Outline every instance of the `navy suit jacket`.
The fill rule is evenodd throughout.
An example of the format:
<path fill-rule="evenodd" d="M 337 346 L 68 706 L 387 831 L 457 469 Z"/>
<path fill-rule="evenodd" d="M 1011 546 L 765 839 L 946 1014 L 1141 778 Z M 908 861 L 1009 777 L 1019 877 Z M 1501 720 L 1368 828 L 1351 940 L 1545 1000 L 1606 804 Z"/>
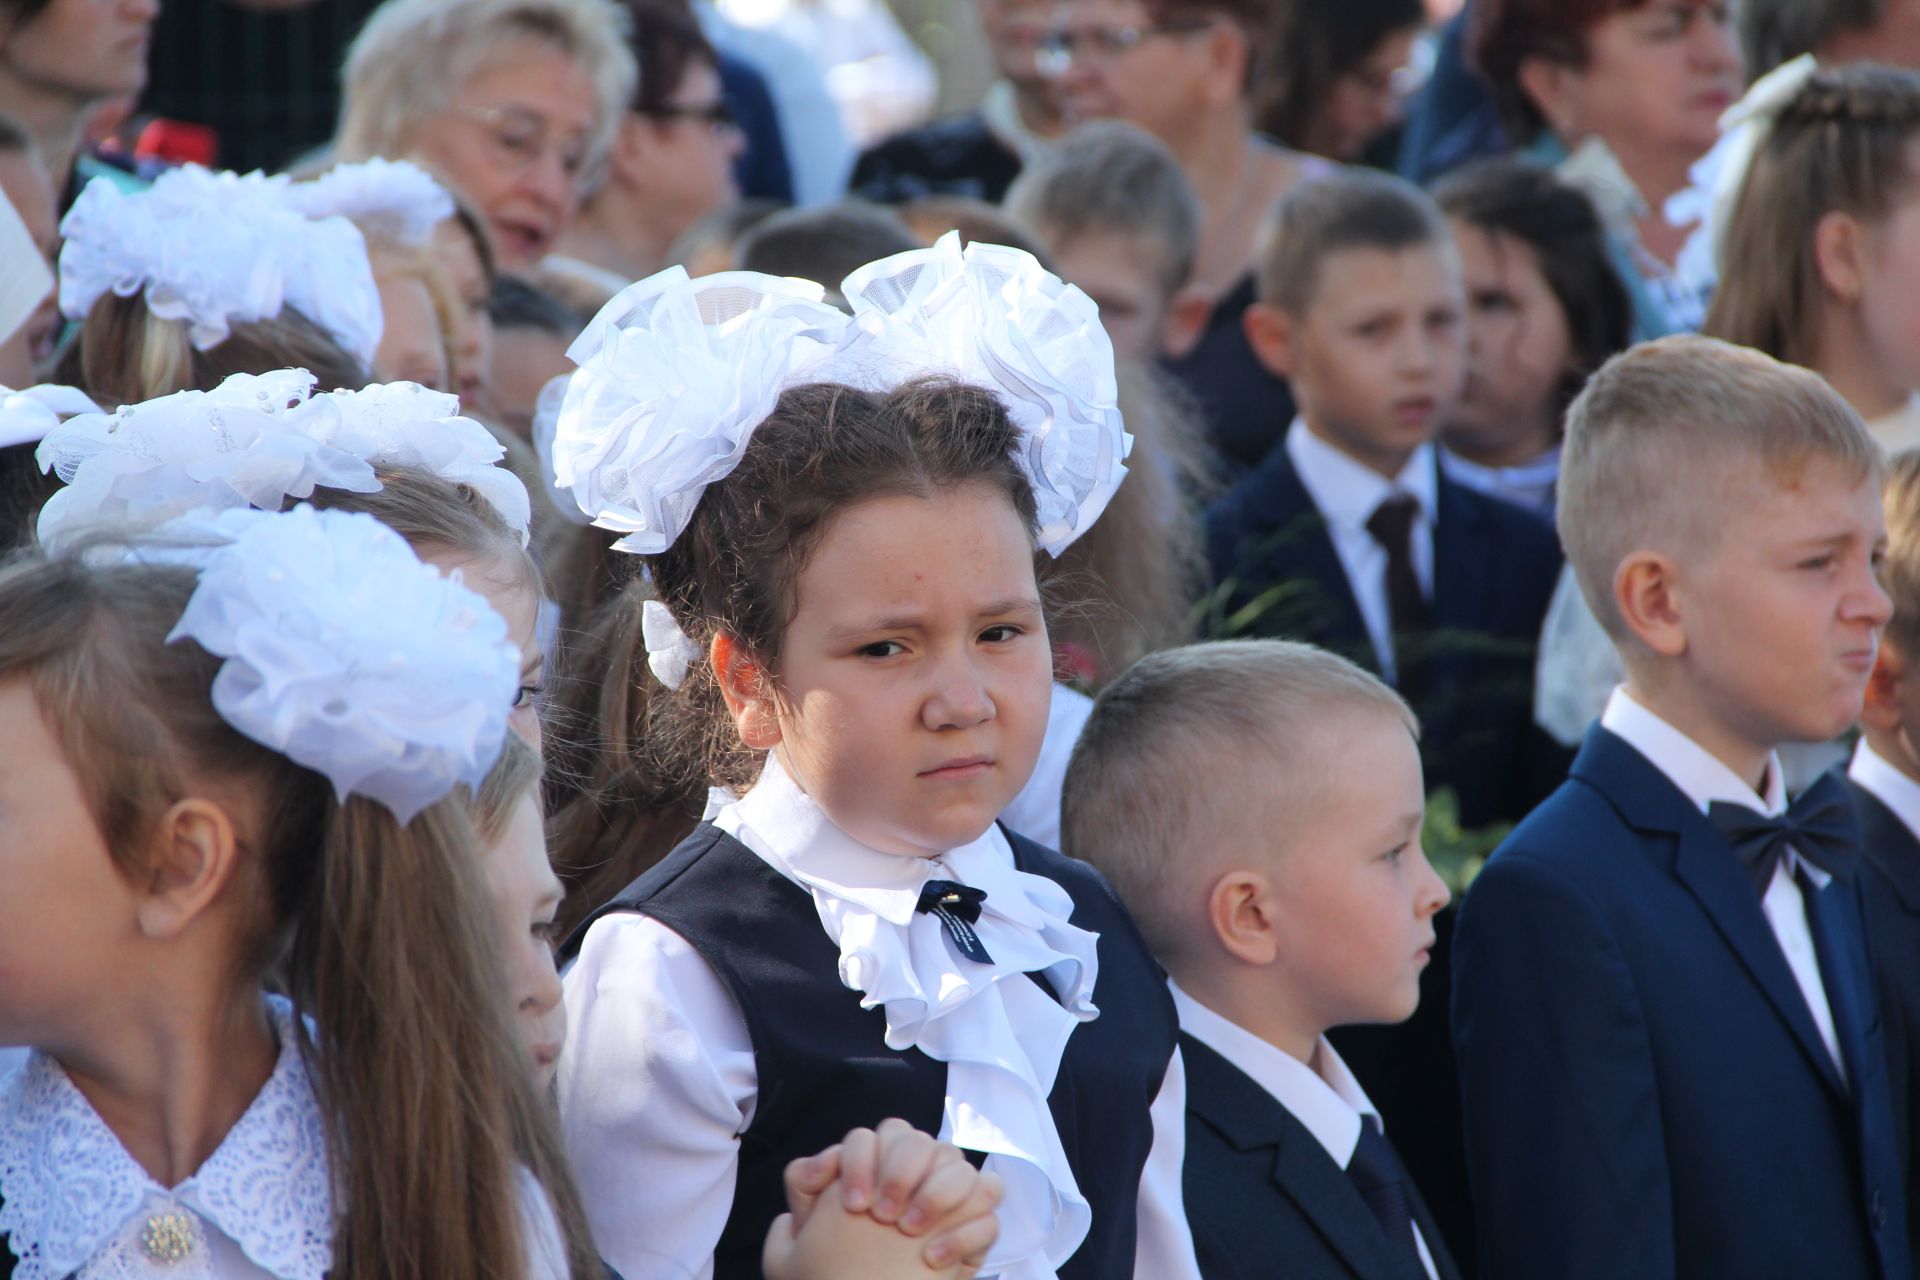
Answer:
<path fill-rule="evenodd" d="M 1184 1199 L 1203 1280 L 1260 1280 L 1281 1275 L 1290 1280 L 1399 1280 L 1385 1236 L 1358 1189 L 1307 1128 L 1261 1086 L 1192 1035 L 1182 1034 L 1180 1042 L 1187 1080 L 1187 1141 L 1183 1174 Z M 1413 1216 L 1442 1280 L 1459 1280 L 1460 1275 L 1417 1188 L 1409 1187 Z"/>
<path fill-rule="evenodd" d="M 1532 713 L 1533 675 L 1539 632 L 1557 580 L 1562 556 L 1553 530 L 1531 512 L 1453 482 L 1441 472 L 1437 491 L 1430 635 L 1418 637 L 1427 656 L 1425 688 L 1413 703 L 1422 723 L 1422 753 L 1430 788 L 1451 787 L 1459 797 L 1462 821 L 1468 828 L 1521 818 L 1558 783 L 1571 756 L 1535 726 Z M 1221 633 L 1304 640 L 1344 655 L 1373 670 L 1378 665 L 1358 604 L 1323 519 L 1294 468 L 1282 439 L 1250 474 L 1212 506 L 1206 516 L 1212 580 L 1223 587 Z"/>
<path fill-rule="evenodd" d="M 1454 1019 L 1483 1280 L 1825 1280 L 1910 1280 L 1909 1252 L 1884 1046 L 1865 942 L 1859 879 L 1837 880 L 1809 898 L 1809 912 L 1847 1073 L 1837 1072 L 1746 872 L 1711 823 L 1657 767 L 1615 734 L 1595 726 L 1564 785 L 1501 846 L 1467 892 L 1455 941 Z"/>
<path fill-rule="evenodd" d="M 1862 827 L 1864 860 L 1861 884 L 1865 904 L 1869 951 L 1875 966 L 1893 1095 L 1895 1128 L 1907 1181 L 1909 1241 L 1920 1242 L 1920 1177 L 1916 1177 L 1915 1156 L 1920 1149 L 1920 841 L 1893 811 L 1867 790 L 1846 779 Z M 1916 1274 L 1920 1276 L 1920 1258 L 1916 1258 Z"/>

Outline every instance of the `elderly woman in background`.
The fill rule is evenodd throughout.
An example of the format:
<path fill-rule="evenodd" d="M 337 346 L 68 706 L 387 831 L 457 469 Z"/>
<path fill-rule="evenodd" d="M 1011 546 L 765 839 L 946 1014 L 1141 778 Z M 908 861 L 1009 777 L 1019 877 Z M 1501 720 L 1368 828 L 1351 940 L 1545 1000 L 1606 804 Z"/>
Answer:
<path fill-rule="evenodd" d="M 1594 199 L 1617 243 L 1617 263 L 1635 300 L 1636 338 L 1700 326 L 1712 281 L 1677 275 L 1673 267 L 1691 228 L 1671 224 L 1665 215 L 1666 201 L 1689 186 L 1689 170 L 1718 140 L 1718 119 L 1742 92 L 1742 62 L 1728 6 L 1720 0 L 1475 0 L 1469 44 L 1471 56 L 1491 84 L 1507 135 L 1523 157 L 1552 167 Z"/>
<path fill-rule="evenodd" d="M 460 189 L 482 211 L 504 271 L 529 271 L 546 256 L 592 186 L 634 88 L 636 71 L 625 37 L 624 12 L 610 0 L 389 0 L 368 21 L 349 51 L 343 70 L 343 104 L 334 152 L 343 161 L 379 156 L 417 158 Z"/>

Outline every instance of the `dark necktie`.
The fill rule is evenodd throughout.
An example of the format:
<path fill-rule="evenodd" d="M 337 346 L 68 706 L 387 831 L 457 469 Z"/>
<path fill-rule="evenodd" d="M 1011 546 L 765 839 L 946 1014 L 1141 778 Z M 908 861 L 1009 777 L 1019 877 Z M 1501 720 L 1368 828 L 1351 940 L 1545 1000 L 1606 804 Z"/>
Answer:
<path fill-rule="evenodd" d="M 1417 649 L 1428 621 L 1428 606 L 1414 569 L 1411 541 L 1412 529 L 1419 512 L 1419 503 L 1409 495 L 1395 494 L 1382 501 L 1367 521 L 1367 530 L 1388 554 L 1385 584 L 1392 632 L 1396 686 L 1403 694 L 1411 696 L 1420 690 L 1422 673 Z"/>
<path fill-rule="evenodd" d="M 1407 1176 L 1393 1147 L 1380 1130 L 1376 1116 L 1364 1115 L 1359 1139 L 1346 1171 L 1387 1237 L 1395 1275 L 1404 1280 L 1426 1280 L 1427 1273 L 1421 1261 L 1416 1242 Z"/>
<path fill-rule="evenodd" d="M 963 956 L 976 962 L 990 964 L 993 960 L 973 927 L 979 920 L 986 895 L 985 891 L 948 880 L 936 879 L 925 882 L 916 906 L 916 912 L 934 915 L 941 922 Z"/>
<path fill-rule="evenodd" d="M 1850 880 L 1859 861 L 1861 838 L 1857 817 L 1845 789 L 1833 774 L 1824 775 L 1801 793 L 1781 816 L 1769 817 L 1741 805 L 1724 802 L 1710 803 L 1707 815 L 1735 851 L 1752 878 L 1758 892 L 1764 897 L 1777 864 L 1789 847 L 1808 863 L 1844 882 Z"/>

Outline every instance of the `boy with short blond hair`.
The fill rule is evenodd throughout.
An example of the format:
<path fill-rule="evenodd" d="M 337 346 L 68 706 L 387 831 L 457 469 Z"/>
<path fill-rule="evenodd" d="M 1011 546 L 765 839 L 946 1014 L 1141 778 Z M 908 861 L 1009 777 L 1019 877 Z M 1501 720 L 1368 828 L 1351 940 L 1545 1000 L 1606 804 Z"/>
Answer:
<path fill-rule="evenodd" d="M 1184 355 L 1198 339 L 1211 311 L 1208 296 L 1192 282 L 1204 211 L 1179 163 L 1165 145 L 1141 128 L 1114 119 L 1083 124 L 1032 159 L 1006 196 L 1005 211 L 1042 239 L 1057 273 L 1092 296 L 1118 355 L 1144 363 Z"/>
<path fill-rule="evenodd" d="M 1711 339 L 1684 337 L 1647 344 L 1615 357 L 1597 373 L 1569 413 L 1557 520 L 1582 592 L 1615 643 L 1627 673 L 1562 786 L 1496 851 L 1467 894 L 1455 940 L 1454 1018 L 1483 1275 L 1489 1280 L 1555 1276 L 1658 1280 L 1825 1276 L 1910 1280 L 1909 1249 L 1883 1042 L 1863 932 L 1857 831 L 1842 789 L 1830 778 L 1787 805 L 1777 747 L 1832 739 L 1856 719 L 1889 605 L 1874 576 L 1884 540 L 1877 454 L 1858 417 L 1817 375 Z"/>
<path fill-rule="evenodd" d="M 1104 689 L 1075 748 L 1063 792 L 1062 848 L 1105 871 L 1172 977 L 1189 1088 L 1184 1197 L 1201 1271 L 1209 1280 L 1282 1274 L 1302 1280 L 1454 1280 L 1459 1274 L 1422 1199 L 1402 1170 L 1371 1102 L 1325 1034 L 1336 1025 L 1400 1022 L 1413 1013 L 1446 890 L 1420 850 L 1423 795 L 1415 718 L 1395 692 L 1345 659 L 1307 645 L 1239 640 L 1164 651 L 1143 659 Z"/>
<path fill-rule="evenodd" d="M 1893 1093 L 1893 1105 L 1907 1179 L 1909 1242 L 1920 1239 L 1920 1179 L 1915 1179 L 1916 1127 L 1920 1122 L 1920 940 L 1920 449 L 1898 455 L 1890 461 L 1883 497 L 1889 546 L 1879 579 L 1894 605 L 1866 691 L 1861 718 L 1862 735 L 1845 775 L 1863 831 L 1861 879 L 1870 951 L 1875 964 Z"/>

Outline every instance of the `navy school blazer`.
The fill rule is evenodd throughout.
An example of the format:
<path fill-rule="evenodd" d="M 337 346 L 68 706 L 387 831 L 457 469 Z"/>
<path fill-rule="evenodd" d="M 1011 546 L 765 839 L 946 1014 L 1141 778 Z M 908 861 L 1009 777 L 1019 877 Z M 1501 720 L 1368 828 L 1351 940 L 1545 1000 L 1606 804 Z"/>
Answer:
<path fill-rule="evenodd" d="M 1381 1229 L 1355 1185 L 1307 1128 L 1262 1087 L 1198 1039 L 1183 1033 L 1180 1042 L 1187 1079 L 1187 1144 L 1182 1175 L 1185 1204 L 1203 1280 L 1262 1280 L 1273 1275 L 1295 1280 L 1401 1280 Z M 1413 1216 L 1442 1280 L 1460 1280 L 1460 1275 L 1417 1188 L 1409 1187 Z"/>
<path fill-rule="evenodd" d="M 1920 1151 L 1920 841 L 1885 803 L 1850 779 L 1845 781 L 1861 823 L 1864 859 L 1861 887 L 1865 906 L 1869 953 L 1874 963 L 1893 1094 L 1896 1139 L 1899 1144 L 1906 1181 L 1909 1245 L 1920 1242 L 1920 1177 L 1916 1177 L 1915 1158 Z M 1920 1259 L 1916 1259 L 1916 1275 L 1920 1275 Z"/>
<path fill-rule="evenodd" d="M 1846 1065 L 1844 1082 L 1822 1040 L 1745 870 L 1709 821 L 1660 770 L 1619 737 L 1596 725 L 1564 785 L 1501 846 L 1467 892 L 1455 943 L 1454 1022 L 1483 1280 L 1839 1280 L 1910 1280 L 1909 1246 L 1882 1027 L 1865 945 L 1860 881 L 1834 882 L 1811 898 L 1823 978 Z"/>

